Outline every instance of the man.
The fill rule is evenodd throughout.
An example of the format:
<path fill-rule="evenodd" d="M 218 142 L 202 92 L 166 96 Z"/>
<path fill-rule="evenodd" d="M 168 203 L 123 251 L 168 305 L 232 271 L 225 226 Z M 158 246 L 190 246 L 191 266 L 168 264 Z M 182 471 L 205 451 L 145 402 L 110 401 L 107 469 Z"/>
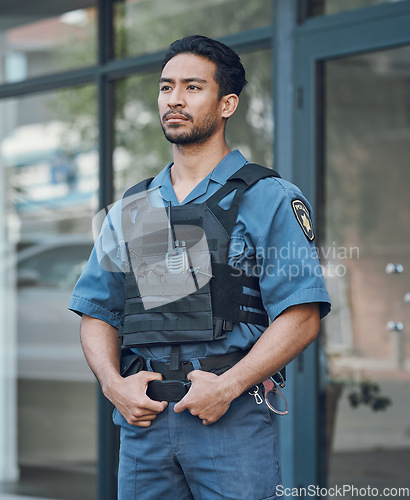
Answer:
<path fill-rule="evenodd" d="M 121 427 L 119 478 L 119 499 L 227 499 L 242 500 L 278 498 L 275 491 L 280 481 L 275 420 L 265 404 L 258 404 L 259 385 L 295 358 L 317 336 L 320 319 L 331 309 L 314 248 L 309 205 L 295 186 L 274 176 L 272 171 L 248 163 L 238 151 L 231 151 L 225 140 L 226 121 L 235 113 L 246 76 L 238 55 L 225 45 L 202 36 L 193 36 L 174 42 L 165 54 L 160 82 L 158 104 L 161 123 L 166 138 L 173 144 L 173 161 L 154 179 L 131 189 L 120 203 L 115 205 L 105 223 L 88 264 L 73 293 L 70 308 L 82 315 L 81 342 L 88 362 L 99 381 L 106 397 L 115 405 L 114 422 Z M 139 369 L 121 376 L 118 328 L 124 345 L 138 355 Z M 212 255 L 202 267 L 191 262 L 195 258 L 204 263 L 204 252 L 194 252 L 205 239 Z M 172 294 L 190 281 L 196 285 L 186 296 Z M 167 230 L 154 230 L 160 218 L 165 209 Z M 158 247 L 165 247 L 160 235 L 169 240 L 159 265 Z M 188 228 L 201 227 L 193 245 Z"/>

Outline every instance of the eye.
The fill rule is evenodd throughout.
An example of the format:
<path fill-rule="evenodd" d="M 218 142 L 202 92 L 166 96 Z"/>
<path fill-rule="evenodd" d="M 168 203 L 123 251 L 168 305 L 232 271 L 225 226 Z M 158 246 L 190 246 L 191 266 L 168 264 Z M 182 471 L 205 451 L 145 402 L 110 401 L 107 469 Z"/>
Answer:
<path fill-rule="evenodd" d="M 200 87 L 197 86 L 192 84 L 193 85 L 189 85 L 188 88 L 190 90 L 200 90 Z"/>
<path fill-rule="evenodd" d="M 169 91 L 172 88 L 168 85 L 163 85 L 161 86 L 160 87 L 160 91 L 163 92 Z"/>

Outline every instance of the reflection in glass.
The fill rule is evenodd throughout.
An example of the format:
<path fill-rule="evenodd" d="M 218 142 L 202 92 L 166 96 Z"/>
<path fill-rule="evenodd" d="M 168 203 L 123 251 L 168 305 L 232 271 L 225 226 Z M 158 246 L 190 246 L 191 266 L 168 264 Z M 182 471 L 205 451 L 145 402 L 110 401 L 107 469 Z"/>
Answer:
<path fill-rule="evenodd" d="M 331 456 L 330 481 L 337 484 L 370 484 L 378 478 L 380 486 L 408 486 L 408 475 L 400 475 L 394 464 L 408 462 L 410 458 L 410 438 L 408 432 L 408 419 L 410 395 L 410 344 L 405 340 L 410 324 L 410 309 L 403 299 L 409 287 L 410 257 L 410 213 L 408 199 L 410 176 L 408 161 L 410 154 L 409 88 L 410 64 L 410 47 L 396 49 L 325 62 L 326 87 L 325 114 L 325 200 L 326 204 L 324 238 L 321 254 L 327 275 L 327 283 L 334 310 L 325 322 L 328 377 L 327 425 L 333 421 L 335 426 L 328 431 L 329 446 L 333 437 L 333 452 Z M 388 331 L 388 321 L 401 321 L 405 326 L 405 331 Z M 404 273 L 386 274 L 386 265 L 401 263 Z M 359 470 L 373 471 L 360 476 Z"/>
<path fill-rule="evenodd" d="M 164 137 L 160 125 L 157 105 L 159 72 L 135 76 L 116 82 L 115 152 L 114 157 L 115 183 L 115 199 L 120 198 L 126 189 L 142 179 L 155 175 L 172 160 L 171 146 Z M 273 116 L 271 86 L 271 71 L 272 65 L 271 52 L 267 50 L 244 55 L 241 58 L 247 72 L 248 84 L 241 94 L 239 106 L 234 116 L 230 118 L 227 124 L 227 142 L 231 149 L 239 149 L 248 159 L 272 167 Z"/>
<path fill-rule="evenodd" d="M 116 82 L 115 91 L 116 106 L 115 129 L 114 176 L 115 199 L 119 198 L 128 187 L 145 178 L 156 175 L 171 159 L 171 145 L 164 139 L 159 120 L 157 103 L 159 72 L 133 76 Z"/>
<path fill-rule="evenodd" d="M 344 11 L 357 9 L 385 3 L 393 3 L 399 1 L 405 1 L 403 0 L 342 0 L 344 1 L 336 0 L 307 0 L 308 7 L 307 8 L 308 16 L 311 17 L 334 14 Z"/>
<path fill-rule="evenodd" d="M 161 50 L 175 40 L 191 34 L 197 33 L 215 38 L 270 24 L 272 17 L 272 1 L 226 0 L 205 0 L 201 2 L 193 2 L 189 0 L 178 0 L 171 2 L 166 2 L 158 0 L 125 0 L 114 2 L 115 30 L 116 35 L 115 46 L 116 58 L 124 57 Z"/>
<path fill-rule="evenodd" d="M 272 79 L 272 51 L 266 50 L 243 55 L 241 59 L 246 70 L 247 85 L 242 92 L 240 98 L 240 104 L 234 116 L 229 119 L 227 126 L 227 141 L 232 149 L 238 149 L 251 161 L 256 162 L 268 167 L 273 167 L 273 135 L 274 131 L 273 116 L 273 102 L 271 85 Z"/>
<path fill-rule="evenodd" d="M 76 3 L 78 9 L 72 10 L 72 4 L 65 2 L 42 2 L 40 8 L 38 2 L 20 4 L 20 2 L 10 2 L 0 6 L 1 15 L 0 20 L 0 83 L 9 83 L 23 80 L 27 78 L 65 70 L 81 68 L 95 63 L 97 54 L 96 47 L 96 0 L 83 0 Z"/>
<path fill-rule="evenodd" d="M 7 483 L 7 491 L 28 493 L 35 491 L 37 496 L 91 500 L 95 497 L 94 482 L 96 455 L 96 400 L 95 382 L 86 364 L 79 341 L 79 320 L 67 308 L 73 286 L 86 262 L 92 247 L 91 221 L 97 207 L 98 173 L 96 99 L 95 86 L 84 86 L 51 93 L 0 101 L 0 167 L 6 188 L 1 207 L 5 223 L 2 245 L 7 263 L 2 278 L 9 283 L 6 296 L 1 293 L 0 300 L 13 306 L 7 309 L 7 342 L 13 347 L 16 376 L 18 425 L 13 440 L 18 445 L 17 463 L 20 473 L 20 482 Z"/>

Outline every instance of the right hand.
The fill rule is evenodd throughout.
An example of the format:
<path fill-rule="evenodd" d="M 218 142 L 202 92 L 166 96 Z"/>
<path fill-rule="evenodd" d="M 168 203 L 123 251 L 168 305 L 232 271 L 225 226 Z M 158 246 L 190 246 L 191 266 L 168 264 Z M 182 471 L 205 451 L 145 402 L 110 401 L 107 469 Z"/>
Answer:
<path fill-rule="evenodd" d="M 162 376 L 160 373 L 145 371 L 141 371 L 126 378 L 121 378 L 115 385 L 107 396 L 126 420 L 129 424 L 144 427 L 149 427 L 158 414 L 162 412 L 169 404 L 165 401 L 160 402 L 150 399 L 146 394 L 148 383 L 153 380 L 162 380 Z"/>

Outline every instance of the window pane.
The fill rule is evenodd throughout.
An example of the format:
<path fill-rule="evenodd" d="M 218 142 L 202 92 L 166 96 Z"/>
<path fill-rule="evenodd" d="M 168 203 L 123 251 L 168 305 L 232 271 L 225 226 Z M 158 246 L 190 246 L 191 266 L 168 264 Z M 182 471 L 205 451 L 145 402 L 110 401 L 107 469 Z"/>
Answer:
<path fill-rule="evenodd" d="M 243 55 L 241 59 L 246 70 L 246 76 L 248 83 L 241 94 L 239 106 L 233 117 L 229 119 L 227 126 L 227 141 L 232 149 L 239 149 L 250 161 L 258 162 L 267 167 L 273 167 L 273 116 L 272 75 L 272 54 L 271 50 L 265 50 Z"/>
<path fill-rule="evenodd" d="M 154 176 L 172 160 L 172 147 L 164 137 L 159 121 L 157 104 L 159 72 L 130 77 L 116 83 L 116 106 L 117 112 L 115 124 L 115 150 L 114 161 L 116 198 L 121 197 L 126 188 L 147 177 Z M 227 124 L 227 142 L 231 149 L 239 149 L 248 159 L 271 167 L 273 160 L 272 152 L 273 132 L 273 112 L 271 87 L 272 69 L 272 55 L 270 50 L 252 52 L 241 57 L 247 73 L 248 84 L 241 94 L 239 106 L 234 116 L 230 118 Z"/>
<path fill-rule="evenodd" d="M 270 24 L 272 17 L 272 2 L 263 0 L 252 1 L 246 0 L 205 0 L 201 2 L 194 2 L 190 0 L 177 0 L 170 2 L 166 2 L 159 0 L 126 0 L 115 2 L 114 7 L 115 11 L 116 57 L 122 57 L 160 50 L 167 46 L 173 41 L 189 34 L 198 33 L 215 38 Z"/>
<path fill-rule="evenodd" d="M 6 83 L 20 81 L 28 78 L 65 70 L 81 68 L 96 63 L 96 0 L 78 0 L 74 2 L 67 1 L 25 2 L 19 0 L 12 2 L 0 2 L 0 83 Z"/>
<path fill-rule="evenodd" d="M 0 101 L 0 169 L 5 196 L 1 198 L 0 215 L 5 222 L 1 236 L 2 261 L 8 264 L 0 269 L 0 308 L 6 313 L 1 316 L 0 343 L 11 356 L 7 357 L 8 372 L 2 372 L 4 360 L 0 360 L 0 390 L 7 388 L 7 400 L 0 399 L 0 434 L 6 429 L 10 436 L 6 448 L 0 447 L 0 464 L 11 461 L 9 473 L 0 472 L 5 480 L 0 490 L 54 499 L 78 498 L 89 500 L 95 499 L 96 437 L 96 389 L 94 379 L 84 359 L 79 339 L 79 318 L 67 309 L 73 286 L 86 262 L 92 247 L 91 221 L 97 207 L 98 174 L 96 90 L 92 85 Z M 21 472 L 19 481 L 12 470 Z M 15 380 L 11 379 L 9 373 L 15 373 Z"/>
<path fill-rule="evenodd" d="M 308 15 L 311 17 L 334 14 L 344 11 L 357 9 L 385 3 L 394 3 L 400 1 L 409 1 L 407 0 L 346 0 L 342 1 L 338 0 L 307 0 L 308 6 Z"/>

